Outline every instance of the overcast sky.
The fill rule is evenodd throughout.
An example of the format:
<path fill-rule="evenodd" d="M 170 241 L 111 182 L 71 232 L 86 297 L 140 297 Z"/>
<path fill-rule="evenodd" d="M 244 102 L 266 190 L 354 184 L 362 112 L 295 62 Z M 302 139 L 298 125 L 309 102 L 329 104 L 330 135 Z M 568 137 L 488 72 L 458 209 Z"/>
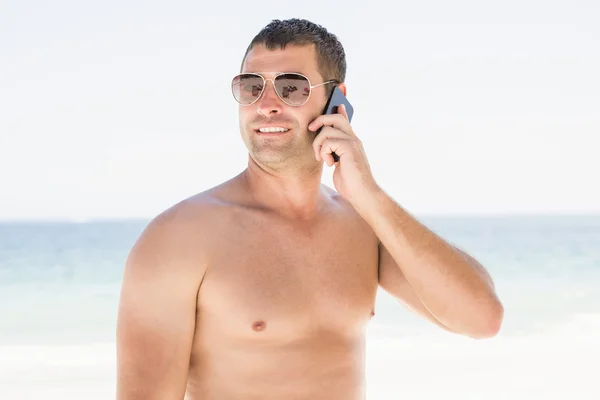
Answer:
<path fill-rule="evenodd" d="M 0 219 L 70 219 L 152 217 L 177 201 L 215 185 L 239 173 L 247 164 L 247 153 L 239 134 L 236 106 L 228 86 L 252 37 L 273 18 L 303 17 L 323 25 L 341 38 L 348 57 L 348 97 L 355 107 L 354 130 L 363 141 L 377 181 L 401 204 L 414 213 L 600 212 L 600 23 L 600 6 L 598 1 L 368 1 L 323 2 L 315 1 L 242 2 L 158 1 L 5 1 L 0 1 Z M 331 184 L 331 170 L 327 170 L 323 182 Z"/>

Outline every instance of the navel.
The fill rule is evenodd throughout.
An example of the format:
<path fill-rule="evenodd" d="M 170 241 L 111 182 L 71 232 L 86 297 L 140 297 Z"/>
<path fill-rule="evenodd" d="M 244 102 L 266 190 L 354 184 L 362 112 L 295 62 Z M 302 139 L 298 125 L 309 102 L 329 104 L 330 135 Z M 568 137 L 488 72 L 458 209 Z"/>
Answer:
<path fill-rule="evenodd" d="M 263 331 L 266 327 L 266 323 L 263 321 L 257 321 L 253 323 L 252 328 L 255 331 L 260 332 L 258 331 Z"/>

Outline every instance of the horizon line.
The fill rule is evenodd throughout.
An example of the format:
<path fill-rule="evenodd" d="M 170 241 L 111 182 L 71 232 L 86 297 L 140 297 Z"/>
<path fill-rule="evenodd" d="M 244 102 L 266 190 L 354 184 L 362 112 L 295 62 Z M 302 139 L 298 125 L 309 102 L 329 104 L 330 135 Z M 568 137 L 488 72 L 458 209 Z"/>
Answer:
<path fill-rule="evenodd" d="M 518 211 L 496 212 L 491 211 L 485 212 L 426 212 L 418 213 L 409 211 L 410 214 L 417 218 L 425 218 L 432 217 L 445 218 L 449 217 L 456 218 L 462 218 L 511 217 L 600 217 L 600 210 L 594 211 Z M 155 216 L 108 217 L 72 218 L 63 217 L 49 218 L 42 218 L 38 217 L 32 218 L 0 218 L 0 224 L 11 223 L 96 223 L 119 222 L 148 222 L 157 216 Z"/>

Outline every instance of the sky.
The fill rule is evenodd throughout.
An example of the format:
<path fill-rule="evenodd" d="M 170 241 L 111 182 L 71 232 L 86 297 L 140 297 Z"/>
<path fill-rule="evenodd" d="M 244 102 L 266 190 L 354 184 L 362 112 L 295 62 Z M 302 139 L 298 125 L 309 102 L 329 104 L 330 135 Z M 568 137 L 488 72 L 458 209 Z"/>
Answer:
<path fill-rule="evenodd" d="M 398 203 L 414 214 L 600 213 L 600 159 L 597 145 L 600 135 L 600 3 L 596 1 L 361 1 L 329 2 L 315 1 L 241 2 L 155 1 L 0 1 L 0 220 L 77 220 L 152 217 L 181 200 L 235 176 L 247 166 L 247 152 L 239 134 L 238 107 L 231 95 L 230 83 L 253 36 L 273 19 L 305 18 L 322 25 L 338 36 L 346 50 L 348 97 L 355 110 L 353 129 L 363 142 L 375 179 Z M 322 181 L 332 187 L 331 170 L 327 166 Z"/>

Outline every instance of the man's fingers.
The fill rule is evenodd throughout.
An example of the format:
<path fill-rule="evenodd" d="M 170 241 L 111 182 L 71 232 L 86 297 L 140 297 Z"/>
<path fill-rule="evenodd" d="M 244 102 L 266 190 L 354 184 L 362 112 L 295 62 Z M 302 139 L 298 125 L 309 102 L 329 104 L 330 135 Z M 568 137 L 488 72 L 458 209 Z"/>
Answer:
<path fill-rule="evenodd" d="M 319 128 L 329 126 L 337 129 L 349 135 L 354 135 L 351 127 L 349 122 L 345 116 L 341 114 L 331 114 L 327 115 L 322 115 L 318 117 L 307 126 L 310 131 L 316 132 Z"/>
<path fill-rule="evenodd" d="M 332 166 L 335 162 L 332 153 L 336 153 L 340 157 L 344 154 L 345 150 L 344 148 L 348 146 L 348 140 L 342 139 L 326 139 L 322 144 L 320 148 L 320 156 L 323 161 L 325 161 L 328 166 Z"/>
<path fill-rule="evenodd" d="M 319 160 L 318 154 L 319 154 L 324 141 L 330 139 L 334 139 L 347 140 L 348 136 L 344 133 L 338 130 L 331 127 L 325 127 L 320 133 L 313 141 L 313 147 L 317 160 Z"/>

